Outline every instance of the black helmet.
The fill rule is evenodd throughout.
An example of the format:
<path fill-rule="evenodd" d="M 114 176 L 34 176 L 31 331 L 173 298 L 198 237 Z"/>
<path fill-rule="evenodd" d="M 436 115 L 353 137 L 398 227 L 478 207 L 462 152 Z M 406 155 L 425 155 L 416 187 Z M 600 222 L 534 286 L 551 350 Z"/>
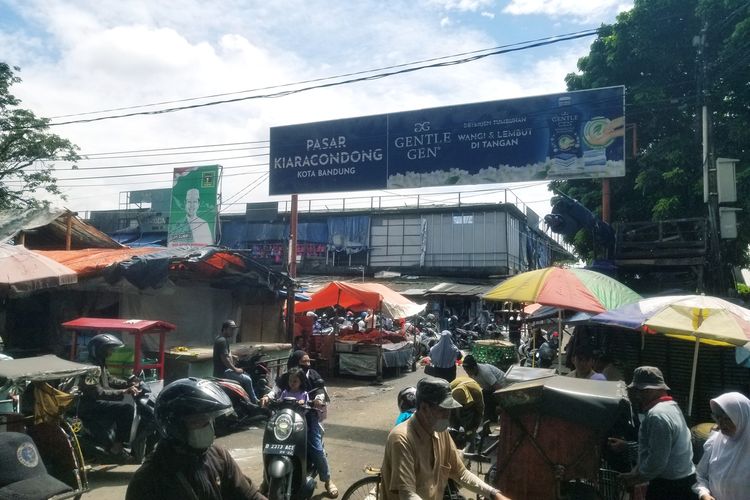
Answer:
<path fill-rule="evenodd" d="M 412 386 L 403 389 L 398 393 L 397 398 L 398 406 L 400 411 L 403 412 L 409 410 L 416 409 L 416 388 Z"/>
<path fill-rule="evenodd" d="M 178 379 L 166 386 L 160 393 L 155 403 L 155 411 L 154 415 L 157 428 L 162 437 L 169 441 L 179 445 L 187 446 L 187 430 L 184 423 L 185 418 L 199 415 L 206 416 L 212 419 L 232 411 L 232 404 L 229 398 L 217 384 L 208 380 L 192 378 Z"/>
<path fill-rule="evenodd" d="M 109 348 L 121 348 L 124 344 L 120 339 L 111 334 L 100 334 L 93 337 L 89 342 L 87 347 L 88 347 L 89 356 L 91 360 L 100 365 L 104 363 L 106 354 Z"/>

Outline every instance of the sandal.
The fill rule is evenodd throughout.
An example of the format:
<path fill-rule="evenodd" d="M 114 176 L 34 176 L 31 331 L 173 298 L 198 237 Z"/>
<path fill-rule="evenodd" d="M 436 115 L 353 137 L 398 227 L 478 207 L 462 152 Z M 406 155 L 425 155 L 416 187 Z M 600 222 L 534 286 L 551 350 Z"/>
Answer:
<path fill-rule="evenodd" d="M 331 498 L 337 498 L 339 493 L 338 489 L 337 489 L 336 485 L 329 480 L 325 482 L 325 487 L 327 495 Z"/>

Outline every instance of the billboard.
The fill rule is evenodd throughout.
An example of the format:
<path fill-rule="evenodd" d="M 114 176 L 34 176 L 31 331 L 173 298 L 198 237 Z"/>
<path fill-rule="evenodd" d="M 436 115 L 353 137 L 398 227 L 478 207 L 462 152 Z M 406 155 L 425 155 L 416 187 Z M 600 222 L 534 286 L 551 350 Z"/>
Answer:
<path fill-rule="evenodd" d="M 625 175 L 624 140 L 624 87 L 620 86 L 556 94 L 443 107 L 271 128 L 269 191 L 271 195 L 512 182 L 536 180 L 616 177 Z"/>
<path fill-rule="evenodd" d="M 217 200 L 219 171 L 221 167 L 217 165 L 207 166 L 174 168 L 168 235 L 168 246 L 200 246 L 213 245 L 215 241 L 215 229 L 217 217 Z"/>

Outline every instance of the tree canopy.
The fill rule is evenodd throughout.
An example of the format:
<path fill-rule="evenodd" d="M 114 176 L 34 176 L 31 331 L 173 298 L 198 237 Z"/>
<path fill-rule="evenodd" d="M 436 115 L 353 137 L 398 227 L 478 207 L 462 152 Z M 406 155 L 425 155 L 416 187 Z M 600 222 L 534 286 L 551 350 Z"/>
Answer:
<path fill-rule="evenodd" d="M 715 156 L 741 159 L 737 167 L 737 189 L 739 196 L 739 239 L 724 242 L 724 261 L 739 265 L 746 262 L 746 249 L 750 240 L 750 199 L 741 197 L 750 187 L 750 2 L 742 0 L 636 0 L 632 10 L 620 14 L 615 24 L 602 27 L 587 56 L 578 61 L 578 72 L 566 76 L 568 90 L 577 90 L 625 84 L 627 132 L 626 137 L 627 177 L 611 179 L 611 206 L 612 222 L 631 222 L 707 216 L 707 207 L 703 200 L 701 108 L 703 96 L 711 109 L 712 139 Z M 555 187 L 580 201 L 591 210 L 599 211 L 601 203 L 601 181 L 575 180 L 556 183 Z M 591 249 L 590 236 L 580 232 L 572 240 L 580 253 L 586 255 Z M 704 38 L 703 55 L 699 54 L 701 34 Z"/>
<path fill-rule="evenodd" d="M 53 194 L 61 195 L 53 170 L 55 160 L 62 160 L 74 162 L 78 160 L 77 147 L 67 140 L 49 132 L 49 119 L 37 117 L 32 111 L 19 107 L 21 101 L 10 92 L 11 85 L 21 81 L 17 74 L 19 68 L 0 62 L 0 209 L 19 208 L 43 205 L 48 203 L 33 195 L 40 190 Z"/>

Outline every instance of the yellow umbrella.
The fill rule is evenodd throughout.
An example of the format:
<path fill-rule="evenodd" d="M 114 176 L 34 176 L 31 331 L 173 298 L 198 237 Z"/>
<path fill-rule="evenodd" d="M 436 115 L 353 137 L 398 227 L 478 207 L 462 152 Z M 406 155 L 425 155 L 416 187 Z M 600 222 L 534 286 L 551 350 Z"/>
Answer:
<path fill-rule="evenodd" d="M 681 295 L 649 298 L 594 316 L 592 322 L 638 329 L 662 334 L 695 343 L 688 406 L 688 415 L 692 415 L 692 406 L 699 349 L 700 344 L 728 346 L 740 346 L 750 342 L 750 310 L 716 297 L 701 295 Z"/>

